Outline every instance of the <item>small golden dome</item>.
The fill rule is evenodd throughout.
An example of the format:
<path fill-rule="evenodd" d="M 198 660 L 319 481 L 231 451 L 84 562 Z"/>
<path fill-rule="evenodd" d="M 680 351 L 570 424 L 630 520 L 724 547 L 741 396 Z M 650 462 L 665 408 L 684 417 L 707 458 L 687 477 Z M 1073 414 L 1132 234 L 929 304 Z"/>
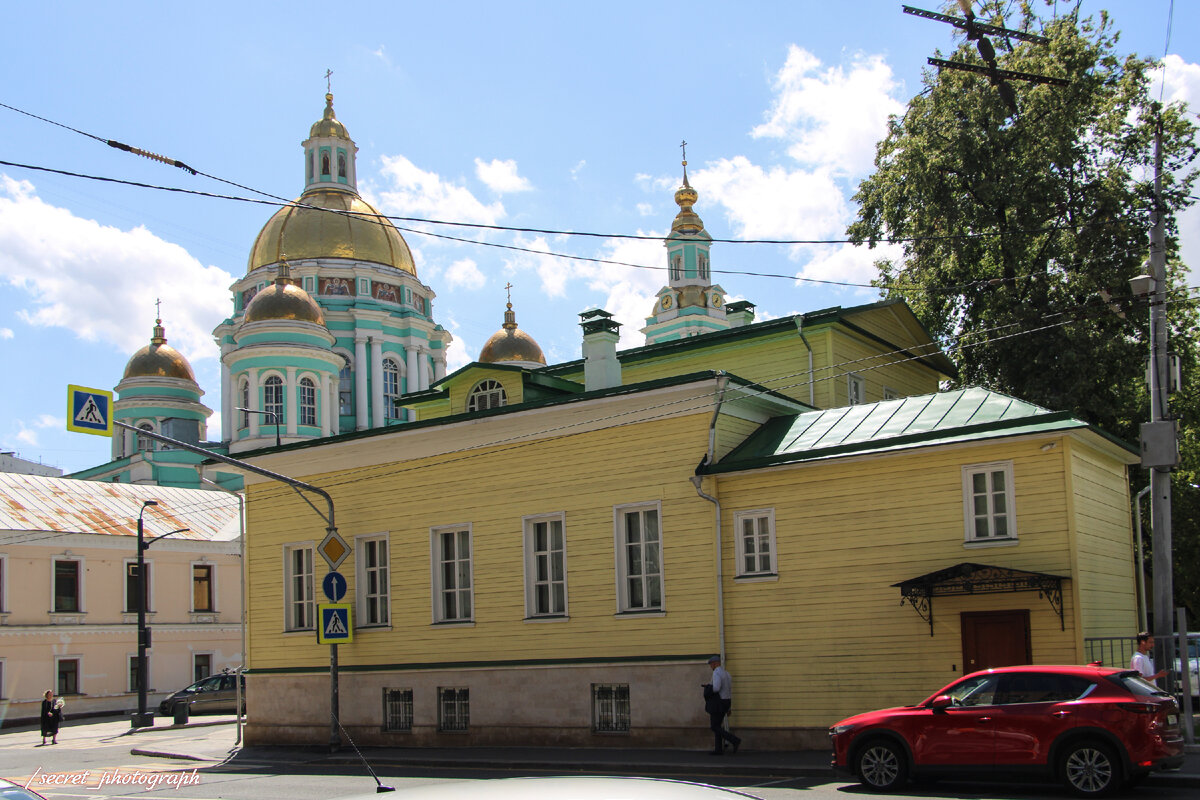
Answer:
<path fill-rule="evenodd" d="M 518 328 L 510 301 L 505 312 L 505 321 L 501 329 L 491 336 L 482 349 L 478 361 L 484 363 L 527 362 L 545 365 L 546 361 L 541 348 L 531 336 Z"/>
<path fill-rule="evenodd" d="M 306 191 L 296 202 L 277 211 L 261 230 L 251 250 L 247 272 L 279 262 L 285 253 L 289 259 L 341 258 L 358 260 L 391 266 L 416 276 L 415 264 L 406 242 L 392 223 L 352 191 L 323 188 Z"/>
<path fill-rule="evenodd" d="M 275 283 L 257 293 L 246 308 L 243 322 L 255 322 L 269 320 L 295 320 L 325 325 L 322 309 L 310 295 L 292 281 L 285 261 L 280 264 L 280 271 Z"/>
<path fill-rule="evenodd" d="M 123 378 L 147 377 L 159 377 L 183 379 L 195 382 L 195 376 L 187 359 L 175 349 L 166 344 L 165 331 L 159 318 L 154 328 L 150 344 L 137 351 L 127 364 Z"/>
<path fill-rule="evenodd" d="M 680 206 L 680 211 L 675 218 L 672 224 L 672 231 L 691 234 L 702 232 L 704 228 L 704 224 L 700 217 L 693 211 L 693 206 L 698 198 L 698 192 L 689 184 L 686 171 L 687 161 L 683 160 L 683 185 L 675 192 L 674 199 L 676 204 Z"/>
<path fill-rule="evenodd" d="M 310 130 L 310 137 L 335 137 L 345 139 L 350 138 L 345 126 L 335 118 L 332 104 L 333 96 L 330 92 L 325 95 L 326 105 L 322 119 L 313 124 Z"/>

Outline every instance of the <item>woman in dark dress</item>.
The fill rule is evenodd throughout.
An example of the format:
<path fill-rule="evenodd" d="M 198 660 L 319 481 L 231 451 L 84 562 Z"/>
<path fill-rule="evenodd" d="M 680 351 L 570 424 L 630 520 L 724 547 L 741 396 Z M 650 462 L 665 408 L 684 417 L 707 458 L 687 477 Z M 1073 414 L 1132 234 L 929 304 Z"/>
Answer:
<path fill-rule="evenodd" d="M 56 705 L 53 696 L 53 690 L 46 690 L 41 706 L 41 725 L 42 745 L 46 745 L 46 736 L 52 737 L 51 744 L 57 744 L 57 735 L 61 718 L 61 708 Z"/>

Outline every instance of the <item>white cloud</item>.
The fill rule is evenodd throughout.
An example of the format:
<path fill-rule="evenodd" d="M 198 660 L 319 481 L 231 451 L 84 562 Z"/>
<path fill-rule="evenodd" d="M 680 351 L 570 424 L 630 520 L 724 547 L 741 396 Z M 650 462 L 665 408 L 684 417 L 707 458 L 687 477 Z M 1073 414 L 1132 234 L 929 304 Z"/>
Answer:
<path fill-rule="evenodd" d="M 38 428 L 54 428 L 65 427 L 65 418 L 55 416 L 48 414 L 40 414 L 33 424 Z"/>
<path fill-rule="evenodd" d="M 883 244 L 872 249 L 845 244 L 835 248 L 826 246 L 815 254 L 796 275 L 813 280 L 840 283 L 868 284 L 880 276 L 874 262 L 887 258 L 899 261 L 903 255 L 903 248 L 897 244 Z M 868 298 L 878 299 L 880 290 L 865 286 L 852 291 Z M 807 281 L 797 281 L 797 285 L 801 287 L 813 285 Z"/>
<path fill-rule="evenodd" d="M 21 428 L 15 437 L 17 441 L 31 447 L 39 447 L 39 442 L 36 431 L 28 428 L 18 421 Z"/>
<path fill-rule="evenodd" d="M 0 328 L 0 339 L 6 340 L 10 340 L 14 338 L 14 333 L 12 329 L 8 328 Z"/>
<path fill-rule="evenodd" d="M 482 288 L 486 284 L 487 278 L 478 268 L 474 260 L 468 259 L 462 259 L 453 263 L 446 269 L 445 278 L 450 287 L 457 288 L 465 288 L 474 290 Z"/>
<path fill-rule="evenodd" d="M 478 349 L 470 345 L 462 338 L 461 327 L 457 320 L 453 317 L 448 317 L 444 324 L 447 330 L 451 332 L 453 339 L 447 350 L 447 375 L 474 361 Z"/>
<path fill-rule="evenodd" d="M 815 55 L 792 44 L 785 64 L 776 75 L 773 87 L 777 93 L 766 121 L 750 133 L 756 138 L 775 138 L 790 142 L 788 154 L 802 164 L 820 165 L 841 175 L 859 175 L 870 169 L 873 162 L 876 142 L 884 136 L 889 115 L 903 113 L 904 105 L 891 94 L 900 87 L 882 56 L 858 54 L 849 66 L 825 66 Z"/>
<path fill-rule="evenodd" d="M 29 306 L 18 311 L 18 316 L 30 325 L 70 329 L 81 339 L 106 342 L 130 355 L 148 342 L 152 332 L 156 299 L 161 299 L 164 323 L 170 343 L 192 360 L 218 356 L 211 332 L 214 322 L 228 315 L 231 274 L 213 266 L 205 267 L 181 247 L 161 239 L 141 226 L 127 231 L 75 216 L 70 211 L 47 204 L 38 197 L 33 184 L 0 175 L 0 278 L 28 297 Z"/>
<path fill-rule="evenodd" d="M 592 264 L 581 270 L 589 275 L 589 289 L 607 294 L 601 307 L 614 316 L 615 321 L 621 324 L 619 345 L 622 349 L 643 345 L 646 341 L 640 331 L 654 306 L 657 293 L 667 282 L 665 252 L 661 240 L 605 240 L 600 257 L 623 264 Z M 658 232 L 639 231 L 640 235 L 664 235 Z M 625 264 L 649 267 L 663 267 L 663 269 L 647 269 Z"/>
<path fill-rule="evenodd" d="M 851 214 L 846 198 L 829 171 L 824 169 L 814 171 L 792 170 L 777 166 L 766 169 L 752 163 L 743 155 L 710 163 L 696 173 L 690 181 L 700 194 L 697 210 L 704 217 L 703 207 L 706 202 L 714 202 L 725 207 L 728 216 L 735 226 L 737 236 L 744 238 L 828 239 L 841 237 Z"/>
<path fill-rule="evenodd" d="M 570 169 L 570 175 L 573 180 L 577 179 L 579 174 L 586 166 L 586 160 L 580 160 Z"/>
<path fill-rule="evenodd" d="M 587 272 L 578 268 L 579 262 L 551 255 L 540 255 L 540 253 L 549 253 L 553 248 L 545 236 L 540 236 L 530 239 L 518 234 L 511 244 L 537 252 L 529 253 L 516 253 L 505 258 L 504 265 L 509 272 L 534 271 L 540 279 L 542 292 L 551 297 L 562 297 L 566 295 L 567 281 Z M 556 243 L 562 243 L 566 237 L 556 237 Z"/>
<path fill-rule="evenodd" d="M 497 224 L 505 215 L 503 204 L 498 201 L 485 205 L 467 189 L 432 172 L 421 170 L 404 156 L 383 156 L 381 175 L 386 184 L 377 194 L 378 204 L 387 212 L 452 221 Z"/>
<path fill-rule="evenodd" d="M 533 187 L 527 179 L 519 175 L 516 161 L 512 159 L 502 161 L 494 158 L 491 162 L 485 162 L 477 157 L 475 161 L 477 177 L 495 193 L 500 194 L 530 191 Z"/>
<path fill-rule="evenodd" d="M 636 208 L 640 216 L 647 217 L 651 216 L 655 213 L 653 204 L 649 203 L 637 203 Z"/>

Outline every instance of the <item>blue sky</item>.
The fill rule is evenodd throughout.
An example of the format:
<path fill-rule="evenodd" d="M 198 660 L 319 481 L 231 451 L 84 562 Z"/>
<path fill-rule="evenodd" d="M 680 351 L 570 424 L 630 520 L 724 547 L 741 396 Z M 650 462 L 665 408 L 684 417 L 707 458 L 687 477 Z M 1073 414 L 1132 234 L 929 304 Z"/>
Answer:
<path fill-rule="evenodd" d="M 301 142 L 324 108 L 325 72 L 331 70 L 336 113 L 358 145 L 359 188 L 384 214 L 603 233 L 664 234 L 677 210 L 671 197 L 680 180 L 680 140 L 688 140 L 689 177 L 700 196 L 696 209 L 715 238 L 838 239 L 854 216 L 854 187 L 867 174 L 886 119 L 918 91 L 926 57 L 955 46 L 952 28 L 901 13 L 901 2 L 609 2 L 600 6 L 560 2 L 452 2 L 262 3 L 22 3 L 5 10 L 10 35 L 0 55 L 5 77 L 0 102 L 92 134 L 167 155 L 216 176 L 275 195 L 295 198 L 302 188 Z M 122 186 L 0 165 L 0 449 L 72 471 L 108 460 L 108 440 L 65 431 L 66 384 L 113 388 L 130 356 L 149 339 L 159 297 L 169 342 L 188 356 L 213 411 L 209 438 L 219 438 L 219 367 L 210 331 L 232 311 L 228 285 L 245 270 L 250 246 L 272 207 Z M 539 341 L 551 362 L 579 357 L 578 311 L 602 305 L 622 322 L 622 347 L 635 346 L 664 272 L 562 259 L 442 240 L 406 232 L 421 280 L 436 292 L 434 315 L 455 337 L 450 367 L 470 362 L 501 323 L 508 281 L 519 324 Z M 713 269 L 776 274 L 784 277 L 716 276 L 730 298 L 754 301 L 760 319 L 874 300 L 874 292 L 797 278 L 867 283 L 875 254 L 838 245 L 804 247 L 716 244 Z M 224 194 L 249 193 L 106 147 L 95 140 L 0 107 L 0 161 Z M 1176 1 L 1167 49 L 1169 0 L 1083 0 L 1086 13 L 1109 9 L 1126 53 L 1167 57 L 1163 93 L 1200 107 L 1200 2 Z M 656 242 L 468 231 L 466 238 L 661 268 L 666 254 Z M 1200 213 L 1183 218 L 1185 259 L 1200 266 Z"/>

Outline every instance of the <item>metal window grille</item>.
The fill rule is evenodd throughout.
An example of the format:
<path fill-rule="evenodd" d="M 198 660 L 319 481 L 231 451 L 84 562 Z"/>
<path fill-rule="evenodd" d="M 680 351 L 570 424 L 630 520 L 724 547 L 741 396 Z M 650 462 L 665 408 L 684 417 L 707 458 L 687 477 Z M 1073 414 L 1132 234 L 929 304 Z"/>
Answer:
<path fill-rule="evenodd" d="M 396 732 L 411 732 L 413 724 L 413 689 L 393 689 L 383 688 L 384 730 Z"/>
<path fill-rule="evenodd" d="M 469 727 L 469 690 L 465 688 L 438 688 L 438 730 L 445 732 L 466 732 Z"/>
<path fill-rule="evenodd" d="M 593 731 L 599 733 L 627 733 L 630 729 L 630 709 L 629 688 L 628 684 L 592 684 L 593 710 Z"/>

